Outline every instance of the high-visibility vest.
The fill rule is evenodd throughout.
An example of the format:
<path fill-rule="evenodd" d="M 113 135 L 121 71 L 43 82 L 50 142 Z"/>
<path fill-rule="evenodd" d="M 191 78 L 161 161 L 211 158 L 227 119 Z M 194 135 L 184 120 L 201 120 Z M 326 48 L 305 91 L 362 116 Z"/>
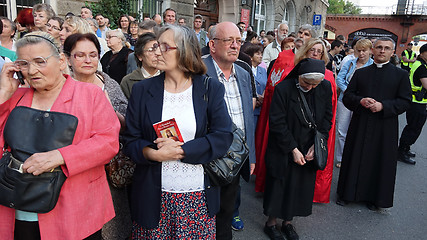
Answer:
<path fill-rule="evenodd" d="M 415 58 L 415 53 L 413 50 L 411 56 L 409 56 L 409 52 L 406 50 L 404 50 L 405 56 L 408 60 L 411 60 Z M 409 64 L 410 69 L 411 67 L 412 69 L 413 63 L 404 62 L 402 57 L 401 61 L 402 65 L 407 67 Z"/>
<path fill-rule="evenodd" d="M 409 75 L 412 91 L 413 92 L 417 92 L 422 90 L 423 86 L 416 86 L 414 83 L 413 79 L 415 71 L 420 67 L 426 67 L 427 69 L 427 65 L 423 64 L 419 61 L 416 61 L 413 65 L 410 71 L 410 75 Z M 422 101 L 417 101 L 415 98 L 414 94 L 412 94 L 412 101 L 416 103 L 421 103 L 426 104 L 427 102 L 427 98 L 423 98 Z"/>

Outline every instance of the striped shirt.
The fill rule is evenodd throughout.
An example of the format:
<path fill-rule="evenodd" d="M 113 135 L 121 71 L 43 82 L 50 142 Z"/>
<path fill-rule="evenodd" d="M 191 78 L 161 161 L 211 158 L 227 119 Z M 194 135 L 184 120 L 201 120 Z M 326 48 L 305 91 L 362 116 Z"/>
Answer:
<path fill-rule="evenodd" d="M 217 64 L 214 59 L 213 61 L 219 81 L 224 85 L 225 90 L 224 99 L 226 103 L 228 111 L 233 123 L 239 128 L 245 132 L 244 118 L 243 111 L 242 102 L 236 76 L 234 63 L 232 66 L 231 74 L 228 80 L 226 78 L 224 74 Z"/>

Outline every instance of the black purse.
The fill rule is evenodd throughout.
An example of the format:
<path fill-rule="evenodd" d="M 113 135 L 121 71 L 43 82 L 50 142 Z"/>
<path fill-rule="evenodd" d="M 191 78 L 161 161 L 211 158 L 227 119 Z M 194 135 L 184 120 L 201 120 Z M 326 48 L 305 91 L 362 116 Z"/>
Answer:
<path fill-rule="evenodd" d="M 300 89 L 298 89 L 302 102 L 309 119 L 310 123 L 309 122 L 309 127 L 315 130 L 314 143 L 314 158 L 313 162 L 316 168 L 320 170 L 324 170 L 327 164 L 328 152 L 327 144 L 328 138 L 323 134 L 317 130 L 317 126 L 314 121 L 313 116 L 308 106 L 306 99 L 304 95 Z"/>
<path fill-rule="evenodd" d="M 233 135 L 233 140 L 231 145 L 226 154 L 222 157 L 214 160 L 208 163 L 203 165 L 205 171 L 209 177 L 212 185 L 217 186 L 223 186 L 231 183 L 235 177 L 238 177 L 240 170 L 249 156 L 249 149 L 246 143 L 245 136 L 244 132 L 233 123 L 233 127 L 232 131 Z M 204 78 L 204 84 L 207 91 L 208 89 L 208 85 L 209 77 Z M 204 95 L 204 100 L 208 102 L 207 94 Z"/>
<path fill-rule="evenodd" d="M 69 114 L 56 112 L 42 111 L 22 106 L 18 106 L 13 109 L 9 116 L 4 128 L 5 150 L 9 146 L 11 151 L 3 151 L 3 156 L 0 160 L 0 204 L 12 208 L 19 210 L 38 213 L 46 213 L 52 210 L 55 206 L 58 200 L 61 188 L 66 179 L 65 175 L 60 167 L 53 169 L 52 172 L 46 172 L 37 176 L 22 172 L 22 165 L 28 157 L 35 153 L 45 152 L 61 148 L 72 144 L 77 126 L 78 122 L 77 117 Z"/>

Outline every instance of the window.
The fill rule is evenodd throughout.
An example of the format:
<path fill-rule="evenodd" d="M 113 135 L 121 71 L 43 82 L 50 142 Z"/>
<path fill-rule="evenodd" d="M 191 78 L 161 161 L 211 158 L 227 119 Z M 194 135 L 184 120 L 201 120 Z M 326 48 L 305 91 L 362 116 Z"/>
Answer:
<path fill-rule="evenodd" d="M 135 2 L 135 4 L 131 7 L 131 11 L 137 13 L 139 9 L 141 11 L 140 13 L 143 20 L 144 17 L 148 17 L 150 18 L 156 14 L 158 14 L 162 15 L 161 9 L 162 5 L 161 7 L 163 1 L 161 0 L 135 0 L 130 2 Z"/>
<path fill-rule="evenodd" d="M 256 0 L 255 16 L 254 27 L 255 28 L 254 31 L 258 33 L 258 35 L 261 30 L 265 30 L 266 14 L 266 12 L 264 0 Z"/>
<path fill-rule="evenodd" d="M 13 21 L 17 16 L 17 15 L 22 9 L 27 8 L 31 8 L 36 4 L 45 2 L 45 0 L 0 0 L 0 14 L 1 16 L 5 16 Z"/>
<path fill-rule="evenodd" d="M 289 28 L 289 32 L 294 32 L 296 28 L 296 15 L 295 4 L 292 2 L 294 1 L 288 1 L 286 4 L 283 17 L 283 21 L 281 22 L 285 22 L 287 23 Z"/>

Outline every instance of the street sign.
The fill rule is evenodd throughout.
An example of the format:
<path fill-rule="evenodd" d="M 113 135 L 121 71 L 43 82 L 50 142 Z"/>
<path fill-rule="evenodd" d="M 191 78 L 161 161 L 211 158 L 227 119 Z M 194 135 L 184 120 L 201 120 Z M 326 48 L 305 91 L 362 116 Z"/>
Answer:
<path fill-rule="evenodd" d="M 320 25 L 321 25 L 321 23 L 322 15 L 314 15 L 313 18 L 313 26 Z"/>

